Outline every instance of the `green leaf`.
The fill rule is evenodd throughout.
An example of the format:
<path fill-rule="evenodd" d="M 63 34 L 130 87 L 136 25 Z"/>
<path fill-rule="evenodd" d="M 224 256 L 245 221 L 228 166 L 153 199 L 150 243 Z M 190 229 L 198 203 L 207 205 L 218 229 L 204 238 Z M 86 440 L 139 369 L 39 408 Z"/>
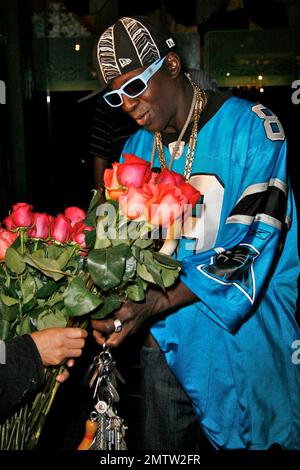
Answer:
<path fill-rule="evenodd" d="M 96 224 L 96 212 L 101 200 L 101 192 L 97 191 L 98 190 L 93 190 L 93 196 L 88 208 L 84 222 L 85 225 L 91 226 L 95 226 Z"/>
<path fill-rule="evenodd" d="M 117 246 L 122 244 L 126 244 L 126 245 L 130 246 L 130 240 L 125 238 L 113 238 L 113 239 L 110 240 L 110 241 L 112 245 L 113 246 Z M 117 236 L 118 237 L 118 233 Z"/>
<path fill-rule="evenodd" d="M 137 302 L 143 300 L 145 296 L 144 294 L 144 290 L 142 281 L 138 278 L 137 278 L 136 282 L 132 284 L 129 285 L 126 289 L 126 293 L 129 299 L 130 299 Z"/>
<path fill-rule="evenodd" d="M 164 291 L 166 289 L 165 288 L 162 277 L 161 276 L 161 268 L 159 264 L 155 263 L 152 253 L 150 250 L 144 250 L 144 262 L 147 269 L 152 276 L 156 284 L 160 286 Z"/>
<path fill-rule="evenodd" d="M 88 265 L 88 269 L 95 284 L 105 291 L 111 288 L 118 286 L 122 281 L 125 268 L 126 259 L 130 258 L 131 254 L 130 248 L 127 245 L 123 244 L 107 249 L 95 249 L 90 252 L 87 259 Z"/>
<path fill-rule="evenodd" d="M 47 310 L 38 316 L 36 323 L 36 326 L 37 330 L 42 330 L 47 328 L 60 327 L 66 327 L 67 323 L 67 320 L 63 312 L 64 311 L 58 310 L 56 309 L 54 312 L 50 310 Z"/>
<path fill-rule="evenodd" d="M 40 307 L 33 308 L 30 312 L 30 316 L 29 314 L 32 324 L 33 322 L 36 326 L 36 320 L 41 313 L 45 310 L 44 306 L 42 307 L 38 306 Z"/>
<path fill-rule="evenodd" d="M 155 282 L 151 274 L 150 274 L 145 266 L 146 265 L 141 265 L 139 262 L 137 265 L 137 273 L 140 277 L 142 279 L 145 281 L 155 284 Z"/>
<path fill-rule="evenodd" d="M 22 274 L 24 271 L 26 266 L 23 257 L 16 249 L 11 246 L 7 249 L 5 257 L 5 263 L 6 265 L 9 269 L 17 274 Z"/>
<path fill-rule="evenodd" d="M 24 314 L 29 312 L 37 305 L 37 301 L 35 297 L 34 297 L 30 299 L 26 304 L 22 306 L 22 313 Z"/>
<path fill-rule="evenodd" d="M 153 251 L 152 253 L 155 260 L 157 260 L 161 265 L 170 269 L 176 269 L 182 265 L 183 264 L 179 261 L 173 258 L 172 257 L 162 253 L 156 252 Z"/>
<path fill-rule="evenodd" d="M 141 234 L 143 230 L 143 229 L 147 223 L 144 221 L 137 222 L 133 220 L 128 225 L 127 229 L 128 233 L 128 237 L 133 240 L 136 240 L 141 239 Z"/>
<path fill-rule="evenodd" d="M 62 269 L 66 266 L 72 255 L 74 251 L 74 247 L 72 246 L 65 247 L 67 246 L 65 246 L 62 252 L 56 260 L 60 268 L 61 269 Z"/>
<path fill-rule="evenodd" d="M 48 259 L 52 259 L 55 260 L 60 256 L 62 251 L 61 248 L 63 248 L 54 244 L 52 244 L 47 246 L 47 253 Z M 44 253 L 43 256 L 44 258 Z M 36 255 L 36 252 L 35 253 Z"/>
<path fill-rule="evenodd" d="M 103 218 L 99 218 L 97 224 L 96 230 L 95 243 L 94 248 L 98 249 L 102 248 L 106 248 L 110 246 L 111 246 L 111 242 L 108 236 L 108 233 L 104 225 Z"/>
<path fill-rule="evenodd" d="M 140 238 L 134 241 L 133 246 L 141 249 L 145 249 L 149 247 L 153 244 L 153 240 L 151 239 L 140 239 Z"/>
<path fill-rule="evenodd" d="M 60 286 L 61 284 L 52 280 L 50 280 L 42 287 L 38 289 L 37 293 L 37 297 L 43 299 L 47 298 L 48 297 L 54 293 Z"/>
<path fill-rule="evenodd" d="M 105 237 L 99 238 L 96 237 L 95 242 L 94 248 L 95 247 L 97 249 L 105 249 L 110 247 L 112 243 L 109 239 Z"/>
<path fill-rule="evenodd" d="M 27 316 L 26 316 L 22 318 L 19 324 L 16 329 L 16 331 L 18 335 L 22 335 L 31 333 L 32 329 L 31 328 L 30 318 Z"/>
<path fill-rule="evenodd" d="M 118 294 L 114 293 L 108 296 L 105 296 L 102 298 L 103 302 L 103 304 L 100 308 L 95 311 L 91 317 L 93 319 L 98 319 L 98 320 L 105 317 L 112 312 L 117 309 L 120 308 L 121 304 L 121 300 Z"/>
<path fill-rule="evenodd" d="M 10 307 L 14 305 L 19 304 L 19 300 L 12 297 L 10 297 L 4 294 L 1 294 L 0 297 L 2 301 L 6 306 Z"/>
<path fill-rule="evenodd" d="M 56 281 L 57 281 L 66 275 L 62 272 L 58 263 L 56 260 L 45 258 L 39 258 L 34 255 L 30 255 L 28 254 L 24 257 L 24 261 L 31 266 L 32 266 L 36 268 L 42 272 L 47 276 L 52 278 Z"/>
<path fill-rule="evenodd" d="M 65 303 L 64 302 L 65 293 L 63 292 L 56 292 L 55 294 L 50 297 L 51 298 L 47 300 L 47 304 L 51 307 L 53 307 L 55 304 L 57 309 L 57 303 L 61 302 Z"/>
<path fill-rule="evenodd" d="M 0 319 L 0 339 L 5 341 L 6 340 L 9 338 L 10 326 L 10 322 L 4 319 Z"/>
<path fill-rule="evenodd" d="M 21 288 L 23 299 L 23 304 L 25 304 L 31 300 L 35 294 L 36 292 L 36 286 L 34 278 L 30 275 L 28 274 L 21 284 Z"/>
<path fill-rule="evenodd" d="M 143 259 L 142 254 L 143 253 L 141 249 L 138 247 L 134 245 L 133 245 L 131 249 L 132 251 L 133 256 L 135 257 L 137 261 L 142 263 Z"/>
<path fill-rule="evenodd" d="M 45 254 L 45 252 L 44 248 L 39 248 L 41 249 L 38 249 L 35 251 L 33 253 L 36 258 L 44 258 Z"/>
<path fill-rule="evenodd" d="M 87 249 L 89 250 L 93 248 L 94 248 L 95 243 L 96 239 L 96 229 L 94 229 L 90 231 L 86 230 L 84 230 L 85 240 Z"/>
<path fill-rule="evenodd" d="M 93 294 L 86 288 L 83 280 L 79 278 L 76 278 L 71 281 L 66 291 L 64 300 L 67 313 L 70 316 L 78 316 L 86 314 L 92 311 L 102 303 L 102 300 L 97 297 Z"/>
<path fill-rule="evenodd" d="M 6 321 L 11 322 L 15 320 L 18 316 L 20 312 L 19 305 L 19 303 L 16 304 L 9 307 L 10 306 L 5 305 L 0 296 L 0 318 Z"/>
<path fill-rule="evenodd" d="M 132 257 L 126 259 L 125 270 L 123 277 L 123 281 L 127 281 L 133 277 L 135 275 L 137 266 L 137 262 L 134 256 L 130 256 Z"/>
<path fill-rule="evenodd" d="M 179 270 L 177 269 L 170 269 L 163 267 L 161 269 L 161 273 L 163 281 L 165 288 L 167 288 L 173 285 L 178 277 L 179 275 Z"/>

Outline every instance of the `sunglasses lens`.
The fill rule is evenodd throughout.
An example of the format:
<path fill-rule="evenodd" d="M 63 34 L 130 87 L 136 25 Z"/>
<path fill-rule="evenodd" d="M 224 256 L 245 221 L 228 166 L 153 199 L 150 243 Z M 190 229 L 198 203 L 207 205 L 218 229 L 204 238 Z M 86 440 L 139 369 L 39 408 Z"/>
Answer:
<path fill-rule="evenodd" d="M 108 103 L 113 106 L 118 106 L 122 104 L 121 98 L 118 93 L 111 93 L 113 94 L 109 94 L 105 95 L 105 98 Z"/>
<path fill-rule="evenodd" d="M 129 96 L 135 97 L 136 96 L 141 93 L 145 90 L 147 86 L 140 78 L 136 78 L 136 79 L 132 81 L 125 86 L 124 88 L 124 92 Z"/>

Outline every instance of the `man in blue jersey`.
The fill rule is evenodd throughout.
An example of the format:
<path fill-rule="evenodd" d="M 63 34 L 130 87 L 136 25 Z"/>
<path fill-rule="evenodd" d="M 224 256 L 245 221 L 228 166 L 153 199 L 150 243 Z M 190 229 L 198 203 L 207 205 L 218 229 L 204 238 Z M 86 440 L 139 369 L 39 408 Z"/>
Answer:
<path fill-rule="evenodd" d="M 295 204 L 286 173 L 286 142 L 283 129 L 277 117 L 268 108 L 229 95 L 208 93 L 202 90 L 185 75 L 172 37 L 149 19 L 124 17 L 107 29 L 99 39 L 97 51 L 104 99 L 113 107 L 121 106 L 142 128 L 127 141 L 123 150 L 149 160 L 156 167 L 167 167 L 181 174 L 204 195 L 204 204 L 193 229 L 184 233 L 176 254 L 183 264 L 179 282 L 165 293 L 153 288 L 148 290 L 145 301 L 137 303 L 128 301 L 109 319 L 92 322 L 97 343 L 115 347 L 146 322 L 151 323 L 151 334 L 142 352 L 142 365 L 145 400 L 144 421 L 144 448 L 156 450 L 177 449 L 195 449 L 205 442 L 199 433 L 199 429 L 213 447 L 220 449 L 268 449 L 276 444 L 286 449 L 300 449 L 300 367 L 292 358 L 300 333 L 295 317 L 299 268 Z"/>

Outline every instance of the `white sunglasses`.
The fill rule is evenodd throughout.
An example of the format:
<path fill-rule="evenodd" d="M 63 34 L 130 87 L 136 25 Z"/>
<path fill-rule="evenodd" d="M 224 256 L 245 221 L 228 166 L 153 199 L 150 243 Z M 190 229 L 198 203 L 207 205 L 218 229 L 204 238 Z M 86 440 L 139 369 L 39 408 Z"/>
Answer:
<path fill-rule="evenodd" d="M 145 70 L 140 74 L 132 78 L 122 85 L 119 89 L 108 92 L 103 95 L 104 100 L 112 107 L 118 107 L 123 104 L 123 100 L 122 93 L 131 98 L 134 98 L 140 95 L 146 90 L 148 86 L 148 82 L 153 75 L 160 69 L 166 57 L 158 59 L 154 62 Z"/>

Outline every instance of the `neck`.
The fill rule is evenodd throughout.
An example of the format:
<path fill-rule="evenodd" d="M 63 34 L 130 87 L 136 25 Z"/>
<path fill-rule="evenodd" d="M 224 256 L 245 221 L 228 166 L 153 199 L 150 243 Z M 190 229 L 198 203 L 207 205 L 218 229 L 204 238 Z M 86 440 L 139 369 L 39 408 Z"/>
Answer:
<path fill-rule="evenodd" d="M 171 118 L 169 122 L 163 131 L 165 133 L 172 133 L 176 132 L 179 133 L 183 128 L 188 117 L 193 98 L 194 91 L 193 87 L 186 77 L 182 76 L 180 84 L 180 90 L 178 94 L 178 98 L 176 104 L 176 111 L 175 115 Z"/>

